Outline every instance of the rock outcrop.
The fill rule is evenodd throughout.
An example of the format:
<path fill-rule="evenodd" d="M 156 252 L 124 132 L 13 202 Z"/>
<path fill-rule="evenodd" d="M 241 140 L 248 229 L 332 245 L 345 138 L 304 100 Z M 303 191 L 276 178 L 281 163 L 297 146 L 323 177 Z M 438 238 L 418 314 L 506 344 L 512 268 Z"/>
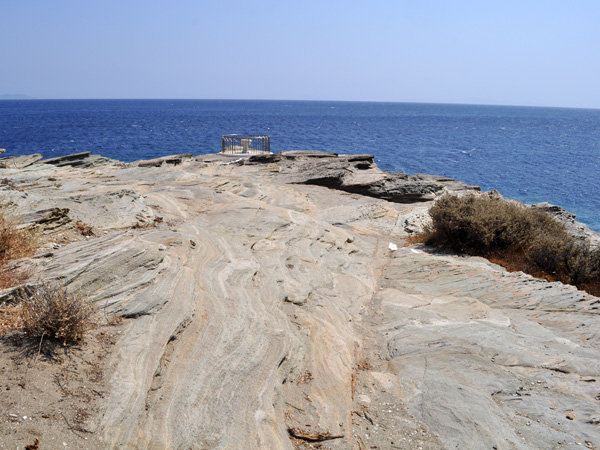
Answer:
<path fill-rule="evenodd" d="M 273 156 L 254 156 L 249 159 L 249 163 L 264 162 L 277 162 L 281 169 L 281 173 L 291 183 L 316 185 L 400 203 L 412 203 L 433 200 L 444 192 L 451 191 L 479 190 L 478 186 L 469 186 L 464 183 L 453 180 L 449 178 L 429 175 L 410 175 L 400 172 L 383 171 L 374 164 L 374 155 L 350 155 L 340 156 L 334 153 L 308 151 L 282 152 Z"/>
<path fill-rule="evenodd" d="M 0 176 L 15 182 L 2 190 L 30 223 L 62 218 L 62 223 L 45 234 L 51 249 L 24 263 L 42 279 L 57 280 L 101 307 L 101 315 L 124 317 L 117 339 L 104 361 L 107 386 L 95 399 L 98 413 L 87 422 L 89 448 L 274 449 L 328 448 L 333 449 L 519 449 L 600 447 L 600 334 L 599 299 L 570 287 L 507 271 L 482 259 L 433 252 L 420 246 L 403 246 L 413 224 L 424 222 L 431 199 L 445 191 L 465 191 L 472 187 L 441 177 L 399 174 L 378 170 L 371 156 L 284 154 L 238 160 L 213 154 L 181 159 L 177 164 L 119 164 L 106 161 L 97 166 L 37 163 L 24 170 L 2 169 Z M 76 236 L 76 221 L 93 226 L 93 236 Z M 65 441 L 80 438 L 61 421 Z"/>

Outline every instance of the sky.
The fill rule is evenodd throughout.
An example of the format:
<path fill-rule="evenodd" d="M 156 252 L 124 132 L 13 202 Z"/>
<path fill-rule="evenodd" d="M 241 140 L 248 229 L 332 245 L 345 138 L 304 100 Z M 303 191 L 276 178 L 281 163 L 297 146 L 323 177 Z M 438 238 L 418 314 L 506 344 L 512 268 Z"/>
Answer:
<path fill-rule="evenodd" d="M 459 0 L 194 0 L 0 0 L 0 94 L 22 94 L 41 99 L 115 98 L 333 100 L 485 104 L 600 108 L 600 0 L 479 0 L 475 1 Z"/>

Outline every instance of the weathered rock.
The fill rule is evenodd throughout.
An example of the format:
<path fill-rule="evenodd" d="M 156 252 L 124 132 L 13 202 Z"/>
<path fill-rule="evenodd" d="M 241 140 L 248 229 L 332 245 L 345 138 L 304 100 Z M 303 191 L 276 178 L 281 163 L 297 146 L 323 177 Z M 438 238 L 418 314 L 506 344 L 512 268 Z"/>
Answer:
<path fill-rule="evenodd" d="M 295 153 L 292 162 L 282 159 L 279 163 L 282 168 L 281 174 L 291 183 L 320 185 L 331 188 L 401 203 L 425 202 L 433 200 L 444 192 L 455 191 L 479 190 L 478 186 L 470 186 L 445 177 L 439 177 L 424 175 L 409 175 L 399 172 L 389 172 L 380 170 L 373 162 L 373 155 L 336 156 L 335 154 L 320 154 L 318 159 L 307 158 L 304 153 Z"/>
<path fill-rule="evenodd" d="M 312 150 L 289 150 L 285 151 L 282 151 L 278 154 L 281 158 L 290 160 L 301 159 L 313 159 L 330 158 L 334 158 L 338 156 L 338 154 L 333 152 L 328 152 Z"/>
<path fill-rule="evenodd" d="M 39 163 L 53 165 L 59 167 L 64 167 L 69 166 L 73 167 L 86 168 L 96 167 L 107 164 L 120 165 L 124 164 L 115 160 L 97 155 L 92 154 L 92 152 L 88 151 L 69 155 L 39 160 Z"/>
<path fill-rule="evenodd" d="M 360 161 L 364 161 L 372 164 L 374 161 L 374 155 L 372 154 L 357 154 L 355 155 L 344 155 L 344 156 L 347 160 L 351 162 Z"/>
<path fill-rule="evenodd" d="M 442 185 L 448 191 L 453 193 L 462 192 L 467 192 L 471 193 L 480 191 L 480 187 L 476 185 L 469 185 L 465 183 L 458 181 L 452 179 L 448 177 L 432 175 L 422 174 L 414 174 L 409 176 L 409 179 L 416 181 L 420 181 L 437 183 Z"/>
<path fill-rule="evenodd" d="M 19 169 L 27 167 L 37 162 L 42 158 L 42 154 L 33 154 L 29 155 L 23 155 L 14 157 L 10 157 L 0 158 L 0 168 L 15 169 Z"/>
<path fill-rule="evenodd" d="M 432 221 L 431 217 L 427 210 L 421 210 L 415 212 L 409 213 L 401 217 L 401 221 L 403 229 L 407 234 L 411 235 L 423 232 L 427 226 L 431 225 Z"/>
<path fill-rule="evenodd" d="M 195 156 L 192 154 L 180 154 L 176 155 L 170 155 L 149 160 L 141 160 L 131 163 L 132 166 L 147 167 L 159 167 L 164 164 L 168 164 L 177 165 L 182 163 L 183 161 L 192 159 Z"/>
<path fill-rule="evenodd" d="M 45 159 L 41 161 L 41 163 L 50 164 L 56 165 L 61 167 L 65 165 L 69 165 L 74 162 L 77 163 L 91 156 L 91 150 L 86 152 L 82 152 L 68 155 Z"/>
<path fill-rule="evenodd" d="M 159 167 L 163 165 L 165 161 L 162 159 L 154 159 L 150 160 L 143 160 L 136 163 L 131 163 L 133 164 L 137 164 L 137 166 L 142 167 Z"/>
<path fill-rule="evenodd" d="M 72 220 L 69 216 L 69 208 L 51 208 L 53 209 L 40 210 L 23 217 L 22 219 L 24 223 L 34 223 L 45 232 L 53 231 L 62 226 L 69 224 Z"/>
<path fill-rule="evenodd" d="M 273 163 L 277 162 L 281 160 L 280 154 L 274 154 L 261 154 L 253 155 L 249 156 L 245 162 L 245 164 L 264 164 Z"/>

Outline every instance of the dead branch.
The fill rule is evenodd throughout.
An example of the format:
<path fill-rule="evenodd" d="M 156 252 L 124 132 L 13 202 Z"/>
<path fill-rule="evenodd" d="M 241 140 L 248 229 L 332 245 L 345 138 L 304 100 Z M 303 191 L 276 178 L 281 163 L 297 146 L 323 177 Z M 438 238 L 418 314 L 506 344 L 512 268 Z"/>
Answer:
<path fill-rule="evenodd" d="M 306 441 L 311 442 L 317 442 L 342 438 L 345 436 L 343 435 L 333 435 L 328 432 L 310 432 L 306 431 L 296 428 L 292 427 L 288 427 L 288 432 L 292 437 Z"/>
<path fill-rule="evenodd" d="M 355 435 L 356 438 L 360 448 L 358 449 L 361 450 L 367 450 L 367 447 L 364 441 L 360 435 Z"/>

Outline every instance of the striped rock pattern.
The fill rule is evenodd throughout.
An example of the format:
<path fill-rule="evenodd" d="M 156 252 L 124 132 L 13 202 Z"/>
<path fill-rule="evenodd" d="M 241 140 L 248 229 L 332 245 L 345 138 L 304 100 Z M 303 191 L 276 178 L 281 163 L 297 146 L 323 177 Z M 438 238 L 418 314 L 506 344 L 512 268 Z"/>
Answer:
<path fill-rule="evenodd" d="M 84 293 L 106 313 L 125 317 L 119 337 L 106 363 L 110 389 L 102 399 L 97 432 L 106 448 L 195 449 L 281 449 L 308 448 L 316 442 L 329 449 L 396 448 L 524 449 L 600 447 L 600 349 L 599 299 L 564 285 L 537 280 L 523 274 L 512 274 L 484 260 L 434 252 L 419 246 L 403 247 L 408 221 L 425 216 L 429 203 L 405 204 L 320 186 L 288 184 L 289 161 L 284 169 L 274 161 L 248 165 L 207 155 L 164 165 L 106 164 L 93 167 L 52 167 L 42 164 L 2 172 L 27 189 L 6 192 L 26 217 L 48 208 L 69 208 L 69 217 L 94 226 L 95 236 L 69 240 L 44 257 L 32 260 L 43 279 L 57 279 L 72 289 Z M 70 223 L 52 231 L 48 239 L 70 234 Z"/>

